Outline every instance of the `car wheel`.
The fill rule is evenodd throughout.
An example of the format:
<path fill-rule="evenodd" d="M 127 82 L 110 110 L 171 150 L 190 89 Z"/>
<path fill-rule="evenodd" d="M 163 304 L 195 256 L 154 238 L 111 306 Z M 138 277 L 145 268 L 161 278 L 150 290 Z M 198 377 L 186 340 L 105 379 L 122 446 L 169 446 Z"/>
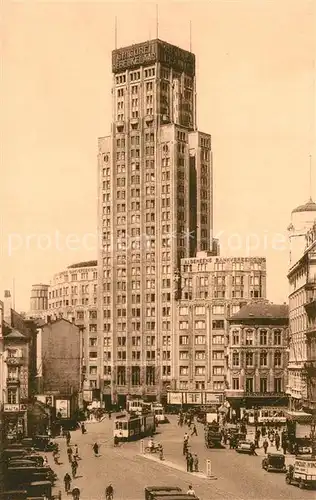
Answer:
<path fill-rule="evenodd" d="M 287 484 L 290 485 L 291 483 L 291 478 L 288 476 L 286 476 L 286 480 L 285 478 Z"/>

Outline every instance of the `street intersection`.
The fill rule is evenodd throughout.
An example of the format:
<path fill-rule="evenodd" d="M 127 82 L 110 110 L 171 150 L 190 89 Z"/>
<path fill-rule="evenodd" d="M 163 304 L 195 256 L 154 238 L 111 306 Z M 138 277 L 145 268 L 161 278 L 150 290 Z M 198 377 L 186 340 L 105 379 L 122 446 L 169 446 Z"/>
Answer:
<path fill-rule="evenodd" d="M 263 500 L 292 499 L 301 500 L 314 498 L 314 491 L 301 490 L 293 486 L 287 486 L 283 473 L 268 473 L 261 469 L 263 450 L 257 450 L 258 456 L 240 455 L 233 450 L 225 449 L 209 450 L 204 445 L 204 434 L 202 425 L 197 424 L 198 436 L 190 437 L 190 445 L 192 452 L 198 454 L 200 474 L 186 472 L 186 464 L 182 452 L 183 436 L 188 427 L 178 427 L 176 417 L 170 415 L 170 423 L 159 425 L 155 440 L 163 444 L 165 461 L 161 462 L 158 457 L 141 454 L 140 441 L 124 443 L 117 448 L 113 446 L 113 416 L 111 421 L 107 417 L 99 423 L 87 423 L 87 433 L 83 436 L 79 430 L 72 432 L 71 445 L 78 444 L 80 457 L 77 478 L 73 480 L 72 487 L 77 486 L 81 492 L 81 500 L 105 500 L 105 488 L 111 483 L 114 489 L 114 500 L 144 500 L 144 487 L 152 485 L 179 486 L 185 493 L 191 483 L 200 500 L 222 499 L 233 500 Z M 67 457 L 65 440 L 59 437 L 62 465 L 51 464 L 60 478 L 56 486 L 56 493 L 60 488 L 64 497 L 63 478 L 66 472 L 71 473 Z M 206 459 L 211 460 L 212 472 L 217 479 L 206 479 Z M 94 457 L 93 445 L 96 441 L 100 446 L 100 457 Z M 286 461 L 290 463 L 293 458 L 288 456 Z"/>

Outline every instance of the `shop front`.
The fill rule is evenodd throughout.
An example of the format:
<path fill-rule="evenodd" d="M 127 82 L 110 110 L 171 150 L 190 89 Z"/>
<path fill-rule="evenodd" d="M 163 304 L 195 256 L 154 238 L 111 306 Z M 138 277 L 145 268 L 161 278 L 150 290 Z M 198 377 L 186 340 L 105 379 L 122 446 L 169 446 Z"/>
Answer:
<path fill-rule="evenodd" d="M 27 409 L 26 405 L 16 404 L 4 404 L 3 412 L 3 416 L 4 438 L 7 443 L 15 443 L 27 436 Z"/>

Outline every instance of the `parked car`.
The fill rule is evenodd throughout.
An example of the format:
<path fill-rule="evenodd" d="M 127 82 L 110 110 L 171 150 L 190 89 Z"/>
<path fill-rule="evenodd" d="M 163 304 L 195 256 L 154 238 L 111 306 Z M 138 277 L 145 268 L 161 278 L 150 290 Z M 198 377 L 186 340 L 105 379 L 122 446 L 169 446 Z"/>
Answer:
<path fill-rule="evenodd" d="M 248 440 L 242 440 L 238 442 L 235 449 L 237 453 L 253 454 L 254 447 L 254 443 Z"/>
<path fill-rule="evenodd" d="M 285 457 L 283 454 L 269 453 L 262 461 L 262 468 L 266 470 L 268 472 L 286 472 Z"/>
<path fill-rule="evenodd" d="M 173 486 L 147 486 L 145 489 L 145 500 L 151 500 L 155 497 L 154 496 L 158 494 L 165 495 L 170 493 L 170 495 L 174 494 L 175 493 L 180 493 L 182 492 L 181 488 Z"/>

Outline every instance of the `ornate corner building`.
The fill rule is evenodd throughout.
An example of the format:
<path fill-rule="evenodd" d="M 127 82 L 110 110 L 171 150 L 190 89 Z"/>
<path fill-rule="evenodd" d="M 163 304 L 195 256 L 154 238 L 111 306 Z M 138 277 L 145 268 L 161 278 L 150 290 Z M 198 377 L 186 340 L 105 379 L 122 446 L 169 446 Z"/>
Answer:
<path fill-rule="evenodd" d="M 290 410 L 297 410 L 303 408 L 309 411 L 316 411 L 316 205 L 309 204 L 310 212 L 310 219 L 314 218 L 314 223 L 310 225 L 310 229 L 303 233 L 305 246 L 296 260 L 289 269 L 288 277 L 290 288 L 289 302 L 290 314 L 290 340 L 289 375 L 287 392 L 290 398 Z"/>
<path fill-rule="evenodd" d="M 287 382 L 288 347 L 288 326 L 289 320 L 288 306 L 267 303 L 263 302 L 259 303 L 254 302 L 242 307 L 240 311 L 230 317 L 227 344 L 227 381 L 226 398 L 239 417 L 241 408 L 249 408 L 271 406 L 287 406 L 286 386 Z"/>

